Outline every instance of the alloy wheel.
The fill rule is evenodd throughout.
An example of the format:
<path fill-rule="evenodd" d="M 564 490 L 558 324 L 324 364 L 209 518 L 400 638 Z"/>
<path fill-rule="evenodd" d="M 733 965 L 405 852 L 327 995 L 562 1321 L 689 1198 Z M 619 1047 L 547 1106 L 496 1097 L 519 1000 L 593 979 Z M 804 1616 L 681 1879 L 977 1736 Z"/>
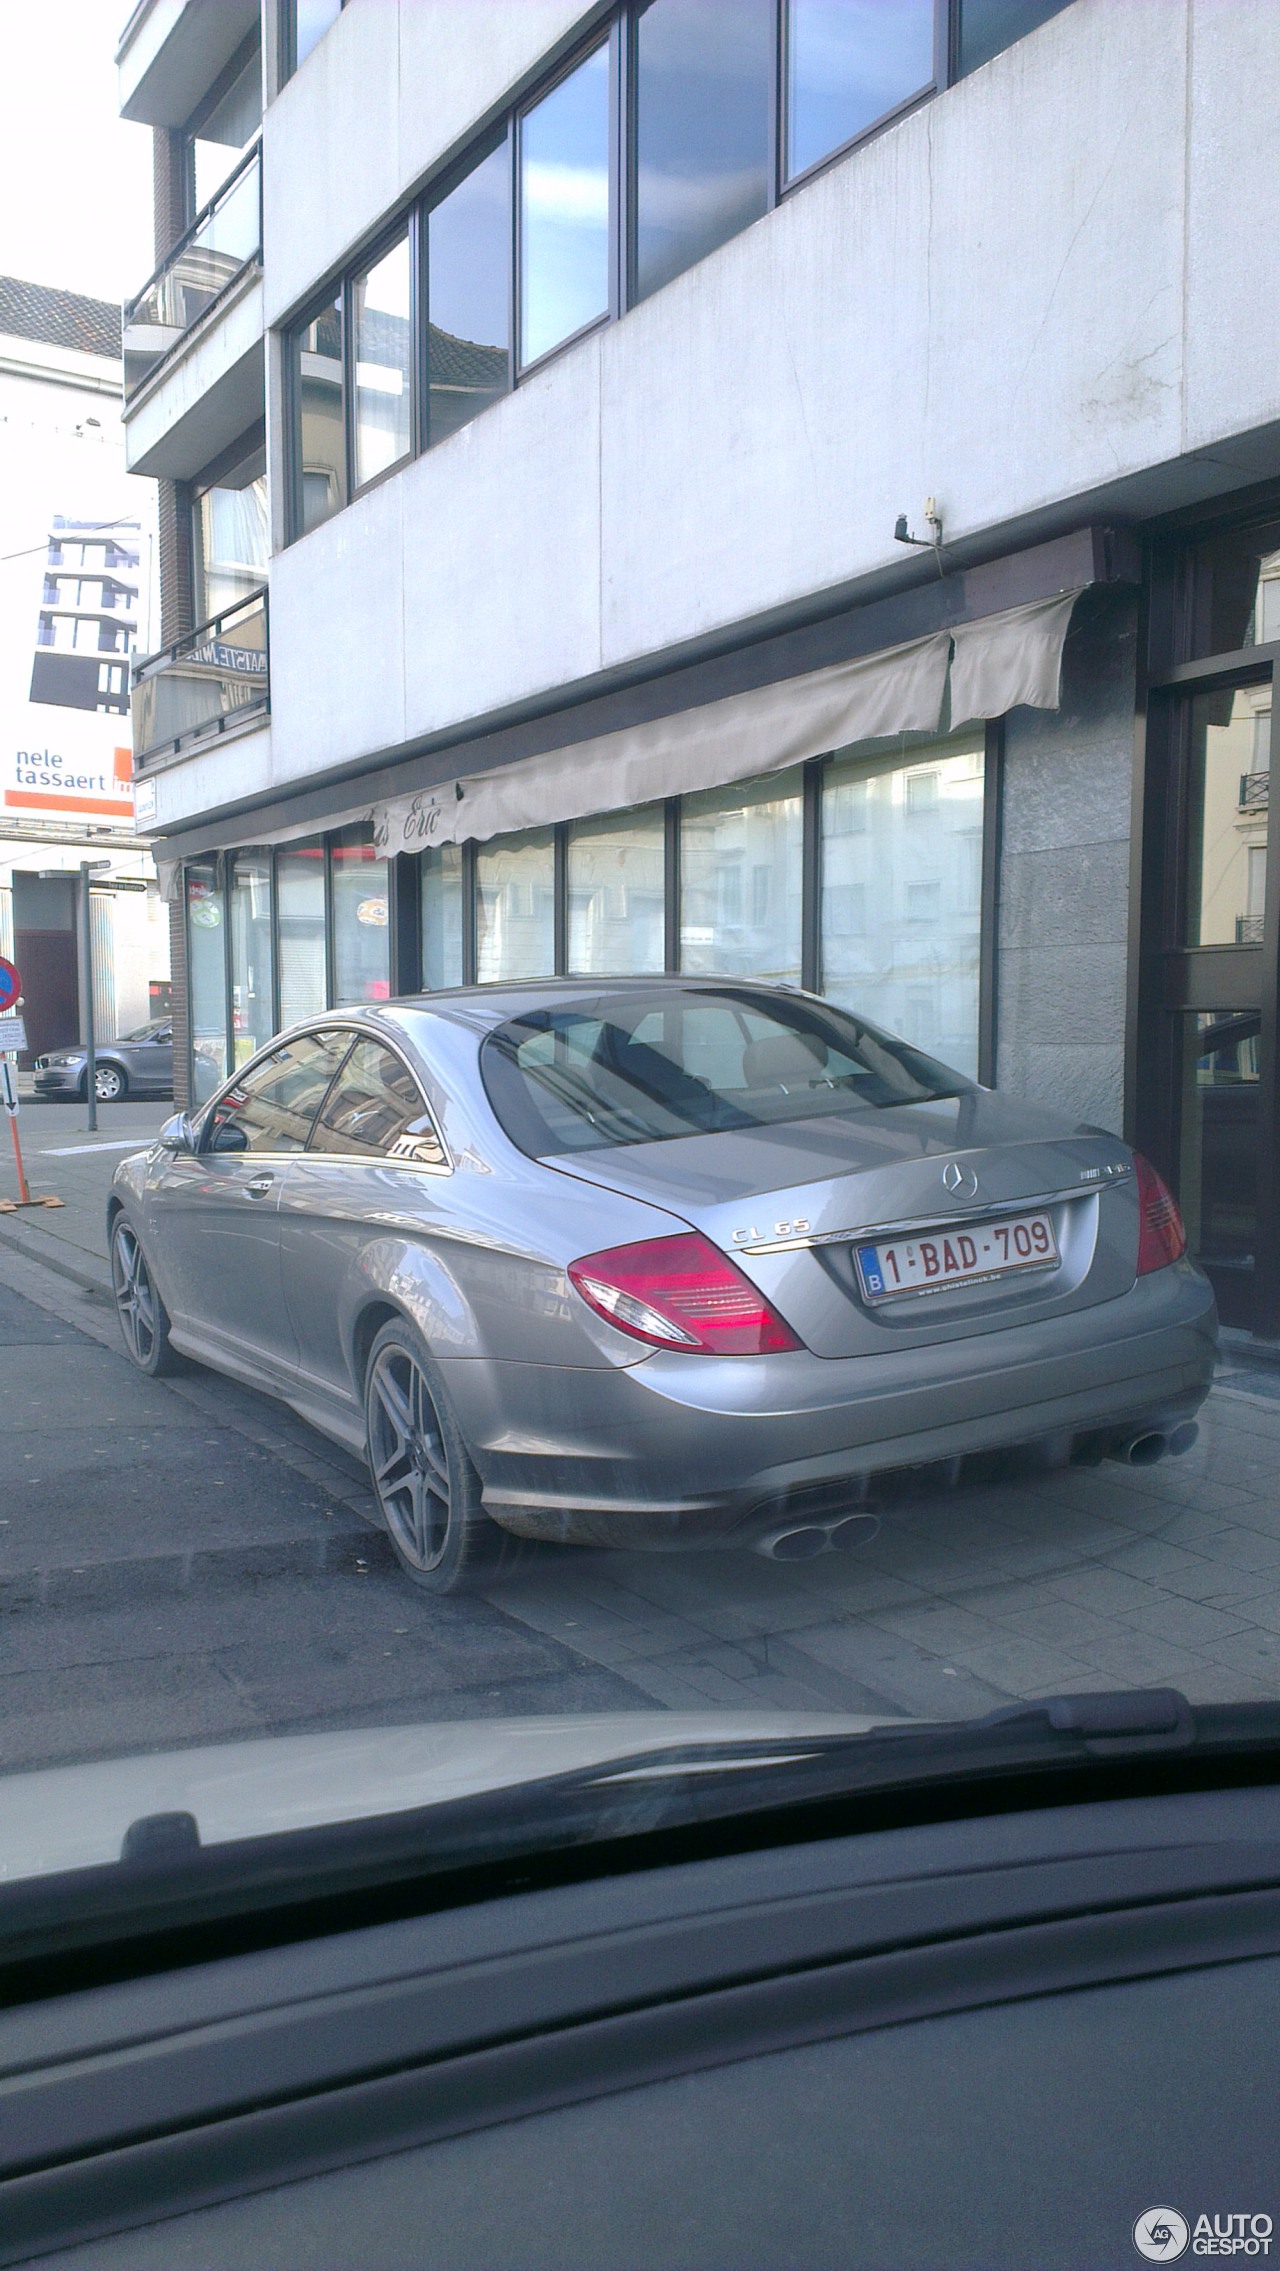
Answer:
<path fill-rule="evenodd" d="M 141 1368 L 146 1369 L 152 1358 L 157 1338 L 157 1297 L 141 1247 L 130 1227 L 122 1223 L 114 1234 L 111 1251 L 113 1286 L 120 1323 L 130 1353 Z"/>
<path fill-rule="evenodd" d="M 123 1094 L 124 1083 L 120 1073 L 114 1066 L 103 1066 L 95 1068 L 95 1095 L 98 1101 L 115 1101 Z"/>
<path fill-rule="evenodd" d="M 450 1483 L 447 1453 L 439 1417 L 424 1374 L 408 1348 L 390 1344 L 376 1358 L 369 1379 L 369 1440 L 375 1486 L 396 1546 L 411 1565 L 426 1572 L 438 1566 L 446 1548 L 450 1518 Z"/>

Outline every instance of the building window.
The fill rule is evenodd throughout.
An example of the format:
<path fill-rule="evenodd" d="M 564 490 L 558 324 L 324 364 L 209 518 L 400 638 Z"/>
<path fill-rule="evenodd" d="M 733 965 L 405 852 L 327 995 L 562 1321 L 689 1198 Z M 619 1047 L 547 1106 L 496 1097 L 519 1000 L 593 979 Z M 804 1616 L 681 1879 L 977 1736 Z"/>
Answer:
<path fill-rule="evenodd" d="M 525 367 L 608 314 L 610 305 L 611 178 L 610 155 L 611 45 L 601 45 L 521 117 L 519 150 L 520 360 Z"/>
<path fill-rule="evenodd" d="M 264 441 L 258 439 L 247 448 L 240 443 L 236 461 L 197 487 L 193 508 L 193 554 L 196 621 L 204 623 L 217 617 L 267 582 L 269 552 L 269 520 Z"/>
<path fill-rule="evenodd" d="M 321 1012 L 327 1007 L 327 985 L 325 852 L 323 842 L 315 841 L 282 848 L 277 855 L 277 941 L 281 1030 Z"/>
<path fill-rule="evenodd" d="M 231 82 L 216 89 L 213 103 L 187 130 L 187 182 L 188 222 L 192 221 L 211 201 L 239 164 L 261 127 L 262 112 L 261 55 L 256 34 L 250 47 L 241 51 L 233 63 Z"/>
<path fill-rule="evenodd" d="M 187 951 L 194 1102 L 206 1101 L 227 1072 L 227 978 L 222 896 L 215 862 L 202 862 L 186 868 Z"/>
<path fill-rule="evenodd" d="M 511 166 L 509 139 L 480 159 L 427 214 L 427 445 L 442 441 L 510 388 Z"/>
<path fill-rule="evenodd" d="M 970 1076 L 976 1074 L 981 936 L 980 899 L 972 885 L 980 871 L 985 775 L 985 737 L 963 735 L 930 754 L 925 766 L 871 756 L 838 758 L 827 767 L 823 780 L 820 926 L 822 991 L 835 1001 L 908 1038 Z M 860 810 L 864 826 L 856 833 L 841 823 L 851 809 Z"/>
<path fill-rule="evenodd" d="M 280 78 L 282 85 L 305 60 L 335 21 L 345 0 L 281 0 L 280 15 L 281 50 L 280 55 Z"/>
<path fill-rule="evenodd" d="M 793 180 L 911 100 L 931 91 L 934 83 L 934 0 L 805 0 L 786 0 L 786 176 Z"/>
<path fill-rule="evenodd" d="M 352 288 L 352 319 L 354 347 L 353 475 L 357 489 L 408 455 L 411 447 L 412 299 L 409 239 L 406 231 L 367 269 L 355 278 Z"/>
<path fill-rule="evenodd" d="M 337 833 L 331 840 L 333 932 L 333 1007 L 389 998 L 388 863 L 376 854 L 369 830 L 360 824 Z"/>
<path fill-rule="evenodd" d="M 956 0 L 958 10 L 957 55 L 957 76 L 963 77 L 1038 27 L 1068 4 L 1068 0 Z"/>
<path fill-rule="evenodd" d="M 547 827 L 500 837 L 477 847 L 475 862 L 475 900 L 477 977 L 480 982 L 506 981 L 552 974 L 555 965 L 554 872 L 554 832 Z"/>
<path fill-rule="evenodd" d="M 445 845 L 427 849 L 420 857 L 421 959 L 423 988 L 429 990 L 458 986 L 464 982 L 463 938 L 463 867 L 461 846 Z"/>
<path fill-rule="evenodd" d="M 567 832 L 568 967 L 573 974 L 660 973 L 665 964 L 664 817 L 660 804 L 572 823 Z"/>
<path fill-rule="evenodd" d="M 346 470 L 344 417 L 342 293 L 338 294 L 313 314 L 294 337 L 293 378 L 297 406 L 298 492 L 295 511 L 298 533 L 305 534 L 331 516 L 346 503 Z"/>
<path fill-rule="evenodd" d="M 685 0 L 654 0 L 638 13 L 635 35 L 635 202 L 634 297 L 643 299 L 762 215 L 769 205 L 774 0 L 703 0 L 691 8 Z"/>
<path fill-rule="evenodd" d="M 799 983 L 801 969 L 802 805 L 800 774 L 794 772 L 683 797 L 680 810 L 680 968 L 687 974 L 722 973 Z M 760 866 L 769 870 L 772 888 L 761 904 L 742 879 Z"/>
<path fill-rule="evenodd" d="M 229 894 L 229 932 L 231 959 L 231 1000 L 234 1064 L 246 1063 L 271 1037 L 275 1029 L 272 972 L 272 865 L 270 852 L 240 852 L 232 861 Z"/>

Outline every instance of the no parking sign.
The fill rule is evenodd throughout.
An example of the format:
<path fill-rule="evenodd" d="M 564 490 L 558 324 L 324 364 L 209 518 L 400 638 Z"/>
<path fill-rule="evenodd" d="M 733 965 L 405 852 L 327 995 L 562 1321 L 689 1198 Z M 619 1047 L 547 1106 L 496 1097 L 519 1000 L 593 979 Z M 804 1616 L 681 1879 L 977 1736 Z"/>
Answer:
<path fill-rule="evenodd" d="M 22 987 L 20 974 L 15 965 L 0 956 L 0 1015 L 11 1009 L 21 997 Z"/>

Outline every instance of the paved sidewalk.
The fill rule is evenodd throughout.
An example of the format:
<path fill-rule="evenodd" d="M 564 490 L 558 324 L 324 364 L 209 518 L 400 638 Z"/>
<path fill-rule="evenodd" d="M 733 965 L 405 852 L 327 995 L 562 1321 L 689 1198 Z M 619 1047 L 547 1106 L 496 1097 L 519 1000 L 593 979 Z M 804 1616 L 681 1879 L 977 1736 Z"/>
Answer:
<path fill-rule="evenodd" d="M 54 1194 L 64 1201 L 58 1209 L 34 1208 L 0 1216 L 0 1253 L 9 1247 L 78 1282 L 109 1289 L 105 1228 L 106 1199 L 115 1165 L 131 1151 L 147 1145 L 174 1108 L 165 1100 L 99 1105 L 97 1133 L 88 1131 L 86 1106 L 22 1099 L 18 1125 L 28 1184 L 33 1197 Z M 5 1114 L 0 1129 L 0 1198 L 17 1198 L 16 1173 Z"/>

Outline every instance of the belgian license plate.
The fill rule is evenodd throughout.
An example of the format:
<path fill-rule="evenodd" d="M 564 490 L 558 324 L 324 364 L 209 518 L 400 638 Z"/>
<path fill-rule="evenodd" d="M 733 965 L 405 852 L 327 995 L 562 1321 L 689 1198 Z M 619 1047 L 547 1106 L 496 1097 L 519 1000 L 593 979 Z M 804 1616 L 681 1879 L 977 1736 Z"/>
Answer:
<path fill-rule="evenodd" d="M 854 1247 L 864 1298 L 874 1304 L 900 1295 L 933 1293 L 963 1284 L 975 1284 L 1057 1264 L 1059 1256 L 1052 1218 L 1041 1212 L 961 1227 L 953 1226 Z"/>

